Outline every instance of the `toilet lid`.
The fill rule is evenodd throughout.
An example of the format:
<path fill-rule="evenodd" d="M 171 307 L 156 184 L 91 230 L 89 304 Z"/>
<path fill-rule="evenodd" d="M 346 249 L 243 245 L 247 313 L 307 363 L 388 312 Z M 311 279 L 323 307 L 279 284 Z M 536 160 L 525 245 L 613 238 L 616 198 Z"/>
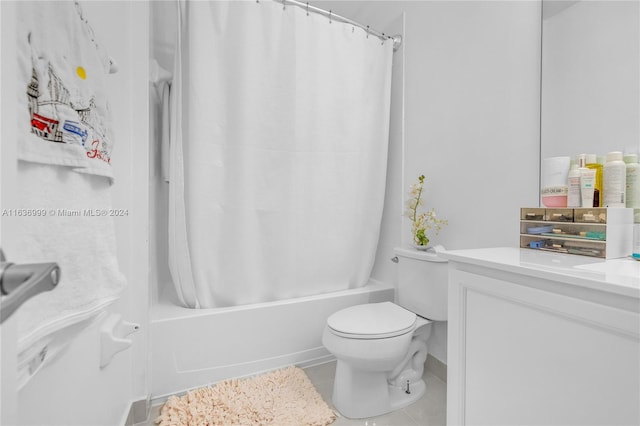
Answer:
<path fill-rule="evenodd" d="M 413 330 L 416 322 L 416 314 L 390 302 L 383 302 L 358 305 L 343 309 L 333 314 L 328 318 L 327 323 L 328 327 L 336 334 L 347 337 L 367 339 L 391 337 L 401 335 Z"/>

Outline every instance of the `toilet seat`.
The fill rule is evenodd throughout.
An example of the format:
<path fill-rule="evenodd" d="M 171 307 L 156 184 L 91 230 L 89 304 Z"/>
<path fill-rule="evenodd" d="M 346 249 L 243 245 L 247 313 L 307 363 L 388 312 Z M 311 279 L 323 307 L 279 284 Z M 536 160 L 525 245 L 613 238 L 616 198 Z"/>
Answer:
<path fill-rule="evenodd" d="M 352 306 L 341 310 L 331 315 L 327 321 L 327 325 L 333 334 L 346 338 L 359 339 L 378 339 L 394 337 L 411 332 L 415 329 L 417 317 L 416 314 L 390 302 L 383 302 L 381 303 L 374 303 Z"/>

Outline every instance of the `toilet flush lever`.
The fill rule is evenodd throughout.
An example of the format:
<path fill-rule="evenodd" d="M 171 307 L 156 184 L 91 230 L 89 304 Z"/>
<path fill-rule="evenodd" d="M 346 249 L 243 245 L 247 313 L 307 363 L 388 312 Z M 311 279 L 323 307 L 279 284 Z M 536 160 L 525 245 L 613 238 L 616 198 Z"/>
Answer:
<path fill-rule="evenodd" d="M 391 257 L 391 261 L 395 263 L 399 263 L 399 258 L 396 256 L 392 258 Z"/>
<path fill-rule="evenodd" d="M 410 380 L 407 380 L 406 383 L 406 388 L 405 393 L 407 394 L 411 394 L 410 387 Z"/>

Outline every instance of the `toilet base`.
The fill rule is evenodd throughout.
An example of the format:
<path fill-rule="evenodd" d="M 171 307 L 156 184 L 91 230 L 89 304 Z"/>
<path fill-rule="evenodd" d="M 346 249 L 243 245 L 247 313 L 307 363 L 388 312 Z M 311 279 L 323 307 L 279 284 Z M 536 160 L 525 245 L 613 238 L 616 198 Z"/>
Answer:
<path fill-rule="evenodd" d="M 408 406 L 422 397 L 426 390 L 425 382 L 421 379 L 411 383 L 409 395 L 405 392 L 407 388 L 399 388 L 388 384 L 388 372 L 375 372 L 358 370 L 339 360 L 337 360 L 336 371 L 332 401 L 335 408 L 345 417 L 353 419 L 375 417 Z"/>
<path fill-rule="evenodd" d="M 406 389 L 400 389 L 393 386 L 389 386 L 390 411 L 394 411 L 405 407 L 415 402 L 425 394 L 426 390 L 426 384 L 423 379 L 421 379 L 410 384 L 410 394 L 405 393 Z"/>

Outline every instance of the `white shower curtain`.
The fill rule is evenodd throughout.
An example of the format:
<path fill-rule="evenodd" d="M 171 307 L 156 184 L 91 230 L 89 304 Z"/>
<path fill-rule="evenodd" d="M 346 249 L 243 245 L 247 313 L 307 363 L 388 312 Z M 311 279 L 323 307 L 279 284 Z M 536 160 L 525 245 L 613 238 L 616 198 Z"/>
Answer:
<path fill-rule="evenodd" d="M 170 168 L 169 244 L 170 268 L 178 295 L 185 306 L 199 308 L 231 306 L 305 296 L 365 286 L 374 261 L 382 213 L 385 185 L 390 104 L 392 41 L 370 36 L 363 30 L 293 6 L 264 0 L 257 2 L 180 2 L 179 39 L 173 85 L 174 94 Z"/>

